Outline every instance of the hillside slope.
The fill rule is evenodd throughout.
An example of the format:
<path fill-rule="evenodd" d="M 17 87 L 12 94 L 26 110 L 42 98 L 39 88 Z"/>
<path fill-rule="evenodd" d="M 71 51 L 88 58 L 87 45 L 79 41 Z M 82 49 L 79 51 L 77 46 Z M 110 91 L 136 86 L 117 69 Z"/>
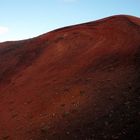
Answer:
<path fill-rule="evenodd" d="M 140 104 L 140 48 L 140 19 L 135 17 L 119 15 L 121 16 L 114 16 L 96 21 L 78 25 L 67 27 L 53 31 L 35 38 L 27 40 L 11 42 L 0 43 L 0 140 L 84 140 L 125 140 L 123 139 L 134 140 L 140 139 L 138 131 L 140 124 L 140 111 L 138 107 Z"/>

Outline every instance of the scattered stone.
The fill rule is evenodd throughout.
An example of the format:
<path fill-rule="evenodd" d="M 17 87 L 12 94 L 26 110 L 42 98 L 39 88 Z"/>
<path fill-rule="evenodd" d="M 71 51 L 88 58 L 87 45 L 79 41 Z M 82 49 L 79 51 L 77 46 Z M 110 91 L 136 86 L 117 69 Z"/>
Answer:
<path fill-rule="evenodd" d="M 71 133 L 68 131 L 65 133 L 68 135 Z"/>
<path fill-rule="evenodd" d="M 109 122 L 107 121 L 105 121 L 105 126 L 108 126 L 109 124 Z"/>
<path fill-rule="evenodd" d="M 69 112 L 65 112 L 61 115 L 64 117 L 67 117 L 70 113 Z"/>
<path fill-rule="evenodd" d="M 78 107 L 79 106 L 79 102 L 76 103 L 74 102 L 72 103 L 74 107 Z"/>
<path fill-rule="evenodd" d="M 53 117 L 57 115 L 55 114 L 54 112 L 52 115 Z"/>
<path fill-rule="evenodd" d="M 105 139 L 107 139 L 107 136 L 105 135 L 102 137 Z"/>
<path fill-rule="evenodd" d="M 38 115 L 42 117 L 43 115 L 44 114 L 40 114 Z"/>
<path fill-rule="evenodd" d="M 131 103 L 128 101 L 123 104 L 128 105 Z"/>
<path fill-rule="evenodd" d="M 113 100 L 114 98 L 113 94 L 112 96 L 109 97 L 110 100 Z"/>
<path fill-rule="evenodd" d="M 116 136 L 112 135 L 112 139 L 114 140 L 118 140 L 119 138 L 119 136 Z"/>
<path fill-rule="evenodd" d="M 46 124 L 45 126 L 42 127 L 41 130 L 42 133 L 47 133 L 49 128 Z"/>

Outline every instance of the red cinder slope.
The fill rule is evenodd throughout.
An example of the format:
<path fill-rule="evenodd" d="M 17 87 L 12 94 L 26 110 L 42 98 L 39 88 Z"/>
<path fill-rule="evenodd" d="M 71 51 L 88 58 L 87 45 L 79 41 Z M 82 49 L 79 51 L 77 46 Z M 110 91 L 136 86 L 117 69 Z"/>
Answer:
<path fill-rule="evenodd" d="M 138 129 L 140 125 L 139 97 L 140 91 L 140 19 L 135 17 L 119 15 L 121 16 L 114 16 L 93 22 L 64 28 L 56 30 L 32 39 L 22 41 L 1 43 L 0 46 L 0 140 L 106 140 L 126 140 L 140 139 Z"/>

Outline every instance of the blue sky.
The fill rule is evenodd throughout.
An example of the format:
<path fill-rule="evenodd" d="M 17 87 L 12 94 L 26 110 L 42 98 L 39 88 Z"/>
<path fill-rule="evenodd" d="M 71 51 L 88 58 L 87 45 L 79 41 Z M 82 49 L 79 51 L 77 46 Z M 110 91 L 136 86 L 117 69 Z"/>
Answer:
<path fill-rule="evenodd" d="M 121 14 L 125 14 L 132 15 L 140 17 L 140 0 L 0 0 L 0 42 L 1 42 L 9 40 L 18 40 L 25 39 L 37 36 L 60 27 L 91 21 L 105 17 L 113 15 Z"/>

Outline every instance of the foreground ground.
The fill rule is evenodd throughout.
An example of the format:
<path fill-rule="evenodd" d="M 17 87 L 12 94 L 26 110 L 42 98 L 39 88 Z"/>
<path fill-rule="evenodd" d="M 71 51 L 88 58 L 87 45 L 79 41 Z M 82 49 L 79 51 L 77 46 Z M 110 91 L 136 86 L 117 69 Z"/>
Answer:
<path fill-rule="evenodd" d="M 0 46 L 0 140 L 126 140 L 136 140 L 140 139 L 138 128 L 140 127 L 140 111 L 138 107 L 140 104 L 140 19 L 135 17 L 127 16 L 114 16 L 97 21 L 56 30 L 32 39 L 22 41 L 1 43 Z"/>

